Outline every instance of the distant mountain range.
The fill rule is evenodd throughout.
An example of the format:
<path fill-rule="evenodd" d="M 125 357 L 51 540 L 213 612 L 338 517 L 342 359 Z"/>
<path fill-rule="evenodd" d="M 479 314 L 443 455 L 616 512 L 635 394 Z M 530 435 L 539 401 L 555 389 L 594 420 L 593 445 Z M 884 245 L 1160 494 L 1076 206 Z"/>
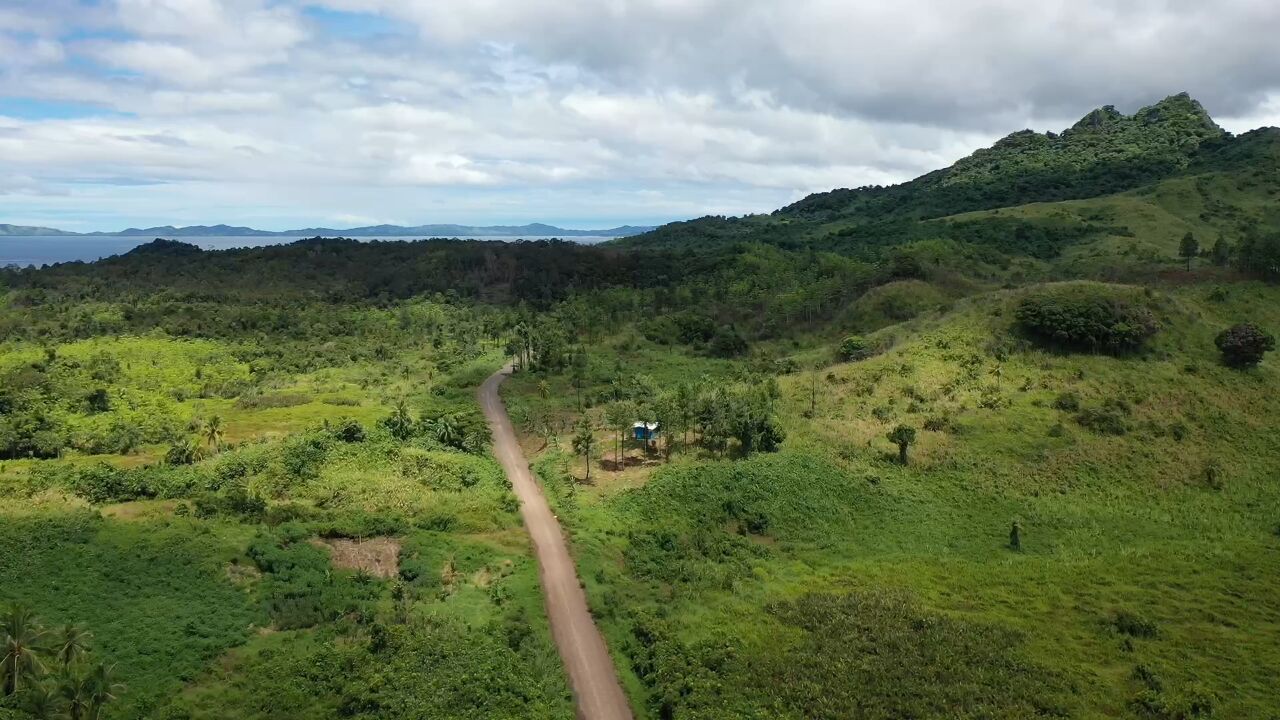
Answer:
<path fill-rule="evenodd" d="M 9 236 L 145 237 L 149 238 L 206 237 L 311 237 L 315 236 L 382 237 L 606 237 L 617 238 L 640 234 L 655 228 L 640 226 L 623 226 L 606 229 L 580 230 L 562 228 L 539 223 L 517 226 L 470 226 L 451 224 L 438 224 L 414 226 L 379 225 L 342 229 L 315 227 L 275 232 L 222 224 L 209 226 L 202 225 L 181 227 L 165 226 L 146 228 L 130 228 L 116 232 L 77 233 L 44 227 L 0 224 L 0 237 Z"/>

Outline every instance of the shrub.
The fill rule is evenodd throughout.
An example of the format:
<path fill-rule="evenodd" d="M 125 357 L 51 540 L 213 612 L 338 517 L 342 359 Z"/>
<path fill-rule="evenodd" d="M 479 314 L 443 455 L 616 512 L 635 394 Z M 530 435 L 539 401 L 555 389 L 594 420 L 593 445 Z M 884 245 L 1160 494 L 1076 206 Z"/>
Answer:
<path fill-rule="evenodd" d="M 363 426 L 356 420 L 349 418 L 343 418 L 338 420 L 336 424 L 330 430 L 332 436 L 341 442 L 352 443 L 362 442 L 366 436 Z"/>
<path fill-rule="evenodd" d="M 164 462 L 169 465 L 190 465 L 200 460 L 203 454 L 201 448 L 192 439 L 186 439 L 176 443 L 167 450 L 164 458 Z"/>
<path fill-rule="evenodd" d="M 838 349 L 838 355 L 841 360 L 846 361 L 855 361 L 865 359 L 872 355 L 872 346 L 861 336 L 854 335 L 844 338 L 841 342 Z"/>
<path fill-rule="evenodd" d="M 1136 613 L 1124 610 L 1114 612 L 1110 623 L 1117 632 L 1130 637 L 1145 638 L 1154 638 L 1158 633 L 1158 628 L 1154 622 Z"/>
<path fill-rule="evenodd" d="M 1015 315 L 1020 326 L 1028 335 L 1042 342 L 1067 349 L 1094 352 L 1123 353 L 1139 349 L 1158 329 L 1158 324 L 1152 312 L 1132 298 L 1132 294 L 1102 285 L 1090 283 L 1075 283 L 1049 288 L 1030 294 L 1019 303 Z"/>
<path fill-rule="evenodd" d="M 1052 407 L 1056 409 L 1068 412 L 1077 412 L 1080 408 L 1080 401 L 1078 395 L 1071 391 L 1067 391 L 1058 395 L 1053 402 Z"/>
<path fill-rule="evenodd" d="M 1266 353 L 1275 349 L 1275 338 L 1252 323 L 1239 323 L 1219 333 L 1214 341 L 1221 353 L 1224 364 L 1238 368 L 1250 368 L 1259 364 Z"/>
<path fill-rule="evenodd" d="M 235 407 L 250 410 L 292 407 L 310 403 L 312 399 L 307 395 L 299 393 L 272 393 L 268 394 L 246 394 L 236 400 Z"/>
<path fill-rule="evenodd" d="M 1128 406 L 1121 401 L 1111 400 L 1098 407 L 1086 408 L 1077 414 L 1076 421 L 1082 426 L 1099 435 L 1121 436 L 1126 434 L 1129 429 L 1128 417 L 1130 413 Z"/>

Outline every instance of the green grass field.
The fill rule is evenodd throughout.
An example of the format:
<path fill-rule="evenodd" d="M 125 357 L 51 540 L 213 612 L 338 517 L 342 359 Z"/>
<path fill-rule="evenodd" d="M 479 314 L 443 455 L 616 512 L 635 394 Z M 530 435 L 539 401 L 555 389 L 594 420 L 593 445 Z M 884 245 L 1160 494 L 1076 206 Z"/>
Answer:
<path fill-rule="evenodd" d="M 1012 331 L 1012 309 L 1020 290 L 975 296 L 870 335 L 888 351 L 862 362 L 833 365 L 829 343 L 774 347 L 809 368 L 781 378 L 783 418 L 789 436 L 779 454 L 718 460 L 697 449 L 613 473 L 602 464 L 584 486 L 582 460 L 571 456 L 566 437 L 544 449 L 535 465 L 573 538 L 581 576 L 638 709 L 655 717 L 1197 717 L 1268 718 L 1280 704 L 1273 680 L 1280 667 L 1280 604 L 1273 590 L 1280 577 L 1280 453 L 1269 432 L 1280 425 L 1280 408 L 1269 391 L 1280 379 L 1273 360 L 1248 373 L 1220 366 L 1212 336 L 1240 318 L 1280 326 L 1280 293 L 1270 286 L 1174 286 L 1149 296 L 1163 323 L 1150 348 L 1138 357 L 1067 354 L 1034 349 Z M 628 372 L 673 381 L 713 377 L 718 362 L 642 347 L 623 356 Z M 545 400 L 531 374 L 509 384 L 509 403 L 532 414 L 573 411 L 574 395 L 559 387 Z M 1101 435 L 1081 424 L 1076 415 L 1123 400 L 1124 435 Z M 899 422 L 921 428 L 905 469 L 884 435 Z M 1020 523 L 1021 552 L 1008 549 L 1013 522 Z M 612 460 L 612 442 L 600 431 L 602 460 Z"/>

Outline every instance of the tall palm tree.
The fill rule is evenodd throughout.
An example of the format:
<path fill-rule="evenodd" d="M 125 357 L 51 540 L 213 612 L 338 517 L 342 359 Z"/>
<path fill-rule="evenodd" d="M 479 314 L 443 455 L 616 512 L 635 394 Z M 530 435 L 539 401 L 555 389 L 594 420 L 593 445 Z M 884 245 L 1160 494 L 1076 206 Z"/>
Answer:
<path fill-rule="evenodd" d="M 3 618 L 3 629 L 0 633 L 3 637 L 3 656 L 0 660 L 0 674 L 3 678 L 4 694 L 11 695 L 21 690 L 28 681 L 33 682 L 44 670 L 41 656 L 47 653 L 47 648 L 44 644 L 46 634 L 32 611 L 24 606 L 15 604 L 10 607 Z"/>
<path fill-rule="evenodd" d="M 58 691 L 64 701 L 68 717 L 72 720 L 87 720 L 89 717 L 93 687 L 90 673 L 78 668 L 70 668 L 61 675 Z"/>
<path fill-rule="evenodd" d="M 76 661 L 84 657 L 88 651 L 88 643 L 92 636 L 85 628 L 69 624 L 60 627 L 53 635 L 52 649 L 56 658 L 62 667 L 66 669 Z"/>
<path fill-rule="evenodd" d="M 118 693 L 124 690 L 124 685 L 115 680 L 114 666 L 108 666 L 102 663 L 98 663 L 85 674 L 88 680 L 88 720 L 99 720 L 104 707 L 116 698 Z"/>
<path fill-rule="evenodd" d="M 219 415 L 214 415 L 206 420 L 203 432 L 206 439 L 210 445 L 216 450 L 220 448 L 223 440 L 223 422 Z"/>

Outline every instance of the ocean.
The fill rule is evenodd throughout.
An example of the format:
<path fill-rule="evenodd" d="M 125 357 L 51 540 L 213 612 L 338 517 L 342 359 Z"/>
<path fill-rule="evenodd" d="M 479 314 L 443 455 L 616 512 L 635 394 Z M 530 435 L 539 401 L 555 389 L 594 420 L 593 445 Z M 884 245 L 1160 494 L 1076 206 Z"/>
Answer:
<path fill-rule="evenodd" d="M 125 253 L 137 246 L 151 242 L 153 238 L 135 237 L 29 236 L 0 236 L 0 267 L 15 265 L 22 267 L 79 261 L 88 262 Z M 209 250 L 216 250 L 292 243 L 302 237 L 263 237 L 259 236 L 213 237 L 192 237 L 173 238 Z M 573 242 L 592 244 L 611 239 L 607 237 L 584 236 L 564 238 Z M 405 237 L 359 237 L 354 239 L 365 241 L 378 240 L 409 241 L 417 238 Z M 463 238 L 470 240 L 517 240 L 511 237 L 484 236 Z M 528 237 L 523 240 L 543 240 L 552 238 L 540 237 Z"/>

